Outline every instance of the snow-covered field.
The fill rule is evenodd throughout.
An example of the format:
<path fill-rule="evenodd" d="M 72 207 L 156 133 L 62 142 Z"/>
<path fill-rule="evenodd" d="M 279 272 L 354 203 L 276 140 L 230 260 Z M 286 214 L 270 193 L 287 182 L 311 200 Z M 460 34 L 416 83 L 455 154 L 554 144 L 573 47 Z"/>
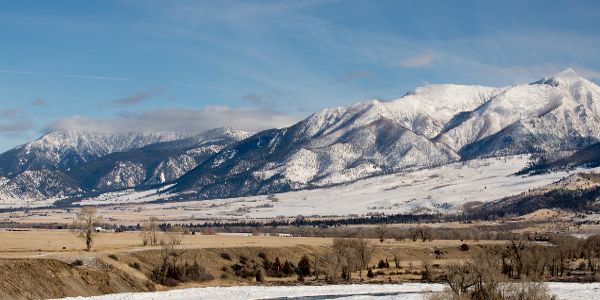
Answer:
<path fill-rule="evenodd" d="M 202 219 L 273 218 L 281 216 L 339 216 L 375 214 L 383 213 L 390 214 L 403 213 L 450 212 L 461 210 L 466 203 L 479 201 L 486 202 L 521 193 L 550 184 L 570 175 L 567 171 L 531 176 L 513 176 L 528 163 L 528 157 L 523 155 L 496 158 L 480 159 L 448 164 L 439 167 L 374 177 L 339 186 L 269 195 L 223 199 L 177 202 L 157 204 L 143 204 L 144 212 L 156 211 L 157 217 L 163 216 L 165 210 L 169 210 L 169 217 L 173 219 L 197 218 Z M 87 205 L 112 204 L 112 205 L 142 203 L 161 199 L 169 195 L 161 194 L 158 189 L 143 191 L 130 190 L 108 193 L 92 198 L 84 199 L 76 204 Z M 136 206 L 126 206 L 125 210 L 134 209 Z M 51 201 L 44 201 L 44 205 L 49 205 Z M 598 169 L 586 171 L 600 171 L 599 167 Z"/>
<path fill-rule="evenodd" d="M 130 203 L 141 203 L 153 201 L 158 200 L 165 196 L 159 193 L 173 186 L 174 185 L 168 185 L 158 189 L 153 189 L 141 191 L 136 191 L 133 189 L 119 191 L 107 193 L 101 195 L 93 198 L 88 198 L 74 203 L 81 205 L 105 205 L 109 204 Z"/>
<path fill-rule="evenodd" d="M 465 203 L 476 201 L 491 201 L 547 185 L 570 175 L 565 172 L 561 172 L 525 177 L 512 175 L 527 164 L 528 160 L 526 156 L 512 156 L 508 157 L 473 160 L 462 163 L 454 163 L 435 168 L 375 177 L 344 185 L 328 188 L 298 191 L 271 195 L 199 201 L 192 201 L 158 204 L 144 204 L 144 212 L 156 211 L 158 218 L 168 209 L 170 218 L 184 218 L 188 217 L 201 218 L 271 218 L 281 216 L 303 216 L 364 215 L 370 213 L 415 213 L 431 211 L 451 212 L 462 209 Z M 98 200 L 85 200 L 82 204 L 96 204 Z M 121 195 L 113 200 L 125 200 L 129 196 Z M 138 201 L 145 198 L 130 197 Z"/>
<path fill-rule="evenodd" d="M 64 298 L 72 299 L 106 300 L 110 299 L 121 300 L 154 300 L 163 299 L 167 300 L 176 299 L 181 300 L 204 299 L 218 300 L 245 299 L 365 299 L 401 299 L 410 300 L 423 299 L 426 294 L 443 290 L 444 286 L 440 284 L 414 283 L 407 283 L 403 284 L 365 285 L 338 285 L 316 286 L 254 286 L 220 287 L 199 288 L 175 290 L 163 292 L 141 293 L 129 293 L 90 297 Z M 556 295 L 558 299 L 576 299 L 580 300 L 597 299 L 600 294 L 600 283 L 547 283 L 550 293 Z"/>
<path fill-rule="evenodd" d="M 41 200 L 24 197 L 16 197 L 2 193 L 0 193 L 0 209 L 4 209 L 24 207 L 32 208 L 52 206 L 56 201 L 61 200 L 61 198 L 50 198 Z"/>

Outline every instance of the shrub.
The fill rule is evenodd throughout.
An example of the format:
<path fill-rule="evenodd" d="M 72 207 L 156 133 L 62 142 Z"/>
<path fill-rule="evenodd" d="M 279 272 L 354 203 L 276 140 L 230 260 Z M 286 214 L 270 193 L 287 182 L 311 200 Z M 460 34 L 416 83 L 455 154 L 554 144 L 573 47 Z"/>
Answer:
<path fill-rule="evenodd" d="M 459 245 L 459 249 L 462 251 L 469 251 L 470 248 L 469 247 L 466 243 L 463 243 L 460 247 Z"/>
<path fill-rule="evenodd" d="M 267 257 L 266 253 L 263 252 L 259 252 L 258 255 L 258 257 L 262 259 L 266 259 Z"/>
<path fill-rule="evenodd" d="M 282 272 L 284 276 L 289 276 L 293 274 L 295 268 L 293 264 L 286 260 L 283 265 L 282 268 Z"/>
<path fill-rule="evenodd" d="M 268 276 L 279 277 L 283 277 L 282 265 L 279 258 L 277 257 L 276 257 L 274 262 L 269 265 L 271 266 L 267 269 L 267 273 L 270 275 Z"/>
<path fill-rule="evenodd" d="M 137 270 L 141 270 L 141 266 L 140 265 L 138 262 L 135 262 L 127 264 L 132 268 Z"/>
<path fill-rule="evenodd" d="M 205 268 L 201 266 L 195 261 L 191 265 L 188 263 L 183 264 L 171 263 L 165 263 L 154 268 L 151 277 L 154 281 L 170 287 L 177 286 L 180 282 L 197 281 L 205 281 L 212 280 L 213 276 L 205 270 Z"/>
<path fill-rule="evenodd" d="M 223 252 L 219 254 L 220 257 L 226 260 L 227 260 L 231 261 L 232 259 L 230 254 L 228 253 Z"/>
<path fill-rule="evenodd" d="M 117 261 L 119 260 L 117 256 L 114 254 L 109 254 L 108 257 L 116 261 Z"/>
<path fill-rule="evenodd" d="M 156 289 L 155 285 L 152 281 L 148 280 L 149 281 L 146 281 L 145 285 L 148 291 L 152 292 L 156 291 Z"/>
<path fill-rule="evenodd" d="M 174 287 L 178 285 L 179 283 L 180 282 L 172 278 L 166 278 L 160 283 L 162 284 L 169 287 Z"/>
<path fill-rule="evenodd" d="M 380 260 L 378 264 L 378 268 L 381 269 L 385 268 L 386 267 L 386 263 L 382 260 Z"/>
<path fill-rule="evenodd" d="M 373 269 L 369 269 L 367 273 L 367 277 L 370 278 L 374 278 L 375 276 L 375 275 L 372 270 Z"/>
<path fill-rule="evenodd" d="M 264 269 L 260 268 L 256 271 L 255 278 L 257 282 L 263 282 L 265 278 L 265 273 Z"/>
<path fill-rule="evenodd" d="M 240 255 L 239 258 L 239 262 L 242 264 L 247 264 L 248 260 L 248 258 L 246 256 L 242 255 Z"/>
<path fill-rule="evenodd" d="M 235 275 L 236 276 L 244 278 L 250 278 L 256 276 L 256 270 L 247 265 L 237 263 L 233 265 L 232 264 L 231 268 Z"/>
<path fill-rule="evenodd" d="M 514 283 L 501 285 L 499 289 L 501 295 L 501 299 L 514 300 L 526 299 L 531 300 L 548 300 L 555 299 L 553 296 L 549 295 L 547 287 L 545 283 L 535 282 L 520 282 Z"/>
<path fill-rule="evenodd" d="M 84 264 L 82 260 L 81 259 L 77 259 L 75 260 L 70 264 L 73 266 L 82 266 Z"/>

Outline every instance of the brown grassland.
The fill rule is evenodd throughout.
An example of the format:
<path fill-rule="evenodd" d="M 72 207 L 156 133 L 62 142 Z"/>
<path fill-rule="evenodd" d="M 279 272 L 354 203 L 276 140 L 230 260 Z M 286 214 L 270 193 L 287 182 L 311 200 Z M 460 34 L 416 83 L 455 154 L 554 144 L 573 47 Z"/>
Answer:
<path fill-rule="evenodd" d="M 542 210 L 516 219 L 467 223 L 393 224 L 385 226 L 385 236 L 380 238 L 378 225 L 333 226 L 325 228 L 293 226 L 246 228 L 253 235 L 231 234 L 215 234 L 213 230 L 192 231 L 188 228 L 166 233 L 164 228 L 156 230 L 156 243 L 144 245 L 144 237 L 148 235 L 147 224 L 142 224 L 146 231 L 101 232 L 94 235 L 91 251 L 85 251 L 86 243 L 71 229 L 29 229 L 26 221 L 13 228 L 0 229 L 0 299 L 32 299 L 95 295 L 122 292 L 138 292 L 190 287 L 244 285 L 256 284 L 275 285 L 285 284 L 376 283 L 419 281 L 445 282 L 447 274 L 463 264 L 472 262 L 492 252 L 499 254 L 494 259 L 497 267 L 510 279 L 535 276 L 542 280 L 595 280 L 600 266 L 600 239 L 573 238 L 572 234 L 598 232 L 600 226 L 592 223 L 576 224 L 564 220 L 564 213 L 550 210 Z M 361 265 L 359 248 L 361 240 L 367 247 L 366 262 Z M 304 256 L 310 263 L 309 272 L 301 277 L 301 261 Z M 418 230 L 425 230 L 430 234 L 429 238 L 412 236 Z M 292 233 L 294 237 L 276 237 L 276 232 Z M 292 271 L 286 272 L 286 261 L 290 263 Z M 259 236 L 269 231 L 272 236 Z M 537 240 L 552 235 L 550 240 Z"/>
<path fill-rule="evenodd" d="M 100 294 L 119 292 L 144 291 L 169 288 L 158 284 L 152 284 L 149 275 L 156 261 L 160 259 L 162 246 L 142 246 L 141 232 L 99 233 L 94 240 L 92 251 L 84 251 L 85 243 L 69 230 L 46 230 L 32 229 L 28 231 L 16 231 L 0 230 L 0 299 L 27 299 Z M 182 283 L 179 287 L 256 284 L 255 277 L 243 278 L 230 274 L 224 275 L 223 269 L 234 265 L 242 256 L 259 264 L 259 254 L 268 256 L 272 261 L 276 258 L 296 264 L 304 254 L 312 257 L 324 255 L 331 250 L 333 238 L 309 237 L 242 236 L 224 235 L 196 235 L 186 234 L 176 249 L 181 251 L 183 260 L 200 264 L 213 276 L 213 280 L 202 282 Z M 393 265 L 394 254 L 401 257 L 400 268 L 386 268 L 386 275 L 369 279 L 375 282 L 421 280 L 420 270 L 424 261 L 431 261 L 436 264 L 444 264 L 467 259 L 470 254 L 460 250 L 461 241 L 441 240 L 411 242 L 388 239 L 382 243 L 372 238 L 369 243 L 375 247 L 369 265 L 376 266 L 380 260 L 387 260 Z M 296 276 L 278 278 L 266 276 L 264 284 L 278 284 L 297 281 Z M 470 241 L 471 253 L 479 251 L 481 246 L 502 243 L 498 241 Z M 232 260 L 222 258 L 223 253 L 227 253 Z M 444 254 L 435 256 L 433 248 Z M 307 277 L 308 283 L 312 277 Z"/>

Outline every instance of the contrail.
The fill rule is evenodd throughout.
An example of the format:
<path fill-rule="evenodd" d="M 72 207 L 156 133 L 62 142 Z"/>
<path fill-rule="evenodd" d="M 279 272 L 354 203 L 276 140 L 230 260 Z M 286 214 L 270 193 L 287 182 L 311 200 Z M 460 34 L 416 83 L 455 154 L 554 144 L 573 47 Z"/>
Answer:
<path fill-rule="evenodd" d="M 122 81 L 135 81 L 134 79 L 128 78 L 117 77 L 105 76 L 92 75 L 72 74 L 55 74 L 35 72 L 16 71 L 10 70 L 0 70 L 0 73 L 19 75 L 43 76 L 48 77 L 72 78 L 85 79 L 99 80 Z"/>

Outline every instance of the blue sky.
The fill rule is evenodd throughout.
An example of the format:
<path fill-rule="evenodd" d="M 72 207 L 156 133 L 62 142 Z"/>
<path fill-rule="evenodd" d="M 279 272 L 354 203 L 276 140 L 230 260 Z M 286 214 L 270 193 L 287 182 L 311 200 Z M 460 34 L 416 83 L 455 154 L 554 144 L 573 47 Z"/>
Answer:
<path fill-rule="evenodd" d="M 16 1 L 0 0 L 0 150 L 7 150 L 52 129 L 80 129 L 114 131 L 172 131 L 195 132 L 226 125 L 252 131 L 288 125 L 322 108 L 352 103 L 372 98 L 396 99 L 416 87 L 431 83 L 452 83 L 502 86 L 533 81 L 571 67 L 590 80 L 600 81 L 600 1 L 238 1 L 98 1 Z"/>

